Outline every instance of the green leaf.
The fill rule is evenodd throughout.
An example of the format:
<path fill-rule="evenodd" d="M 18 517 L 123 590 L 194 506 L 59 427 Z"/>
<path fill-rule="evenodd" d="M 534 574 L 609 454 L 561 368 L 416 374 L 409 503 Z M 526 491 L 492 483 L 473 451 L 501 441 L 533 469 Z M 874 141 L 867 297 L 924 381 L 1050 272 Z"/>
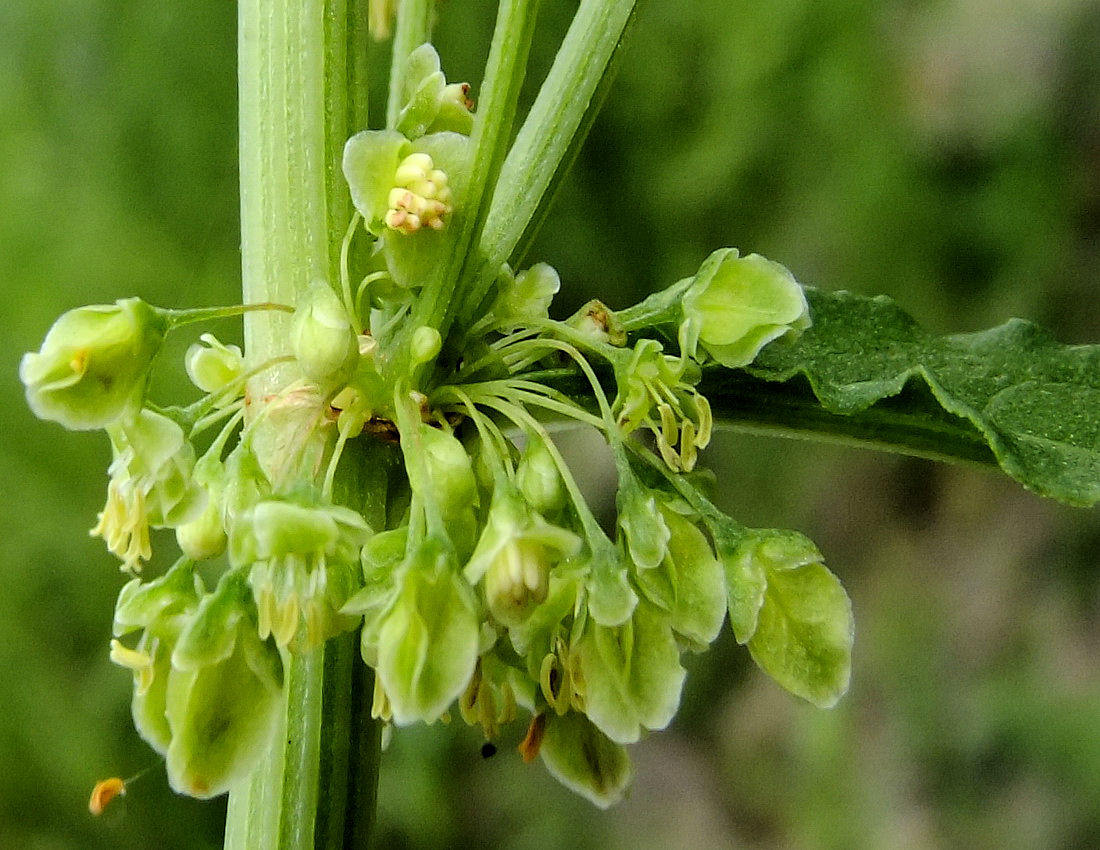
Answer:
<path fill-rule="evenodd" d="M 784 688 L 820 707 L 831 707 L 847 691 L 850 675 L 851 652 L 853 640 L 853 621 L 850 601 L 837 578 L 822 563 L 807 563 L 793 568 L 769 570 L 767 587 L 759 613 L 755 631 L 748 643 L 749 650 L 757 664 Z"/>
<path fill-rule="evenodd" d="M 894 443 L 891 419 L 913 429 L 926 428 L 929 453 L 981 459 L 973 444 L 979 440 L 987 445 L 1003 470 L 1029 489 L 1072 505 L 1089 506 L 1100 500 L 1100 345 L 1064 346 L 1030 322 L 1014 319 L 987 331 L 939 337 L 926 333 L 889 298 L 807 290 L 813 324 L 797 342 L 769 344 L 747 371 L 757 379 L 785 382 L 804 375 L 821 405 L 830 413 L 860 417 L 867 425 L 863 438 Z M 876 429 L 874 415 L 880 407 L 887 415 Z M 897 397 L 897 404 L 882 406 L 883 400 Z"/>

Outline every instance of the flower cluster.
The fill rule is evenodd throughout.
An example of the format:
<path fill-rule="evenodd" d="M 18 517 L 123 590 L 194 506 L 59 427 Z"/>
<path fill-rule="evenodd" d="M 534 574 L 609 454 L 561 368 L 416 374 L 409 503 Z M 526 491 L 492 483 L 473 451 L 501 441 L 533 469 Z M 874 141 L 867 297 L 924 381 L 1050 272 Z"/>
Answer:
<path fill-rule="evenodd" d="M 195 797 L 220 794 L 251 771 L 272 741 L 287 662 L 342 634 L 358 629 L 363 661 L 375 672 L 374 716 L 400 726 L 458 715 L 492 740 L 505 737 L 521 709 L 531 718 L 519 749 L 526 761 L 539 757 L 562 782 L 603 807 L 622 798 L 633 772 L 624 746 L 671 723 L 685 682 L 684 653 L 705 650 L 729 617 L 736 637 L 780 684 L 818 704 L 831 704 L 847 686 L 852 621 L 847 598 L 811 543 L 793 532 L 749 530 L 721 514 L 690 475 L 713 430 L 710 404 L 699 389 L 706 369 L 745 366 L 772 340 L 798 333 L 810 321 L 802 290 L 785 269 L 753 255 L 717 251 L 694 276 L 618 314 L 595 301 L 566 322 L 549 318 L 559 279 L 552 267 L 478 269 L 471 315 L 459 306 L 437 328 L 417 309 L 434 271 L 449 262 L 448 222 L 462 213 L 471 117 L 467 86 L 447 84 L 429 44 L 411 55 L 404 77 L 406 104 L 390 129 L 357 133 L 346 144 L 343 163 L 356 213 L 346 235 L 340 284 L 318 279 L 307 287 L 284 328 L 285 349 L 258 363 L 206 333 L 187 351 L 184 367 L 203 396 L 187 407 L 156 408 L 145 397 L 147 378 L 161 341 L 180 316 L 133 299 L 65 314 L 49 332 L 40 352 L 26 355 L 20 371 L 34 412 L 72 428 L 105 428 L 113 449 L 107 502 L 94 529 L 131 574 L 156 561 L 149 529 L 174 528 L 181 556 L 159 578 L 133 578 L 120 592 L 110 657 L 134 674 L 133 717 L 140 734 L 165 757 L 172 786 Z M 619 485 L 613 534 L 599 524 L 544 424 L 548 416 L 600 429 L 614 456 Z M 245 392 L 249 381 L 278 366 L 279 381 L 261 393 Z M 369 239 L 367 251 L 348 250 L 355 239 Z"/>

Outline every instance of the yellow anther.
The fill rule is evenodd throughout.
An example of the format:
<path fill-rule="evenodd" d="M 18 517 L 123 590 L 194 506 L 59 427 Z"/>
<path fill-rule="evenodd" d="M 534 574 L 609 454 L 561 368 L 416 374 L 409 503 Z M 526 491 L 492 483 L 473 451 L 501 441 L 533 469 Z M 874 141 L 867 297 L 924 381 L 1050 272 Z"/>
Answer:
<path fill-rule="evenodd" d="M 93 789 L 89 802 L 89 810 L 92 815 L 97 816 L 101 815 L 107 805 L 117 796 L 126 795 L 126 784 L 120 777 L 112 777 L 98 782 Z"/>
<path fill-rule="evenodd" d="M 452 194 L 446 173 L 436 168 L 431 157 L 424 153 L 414 153 L 402 160 L 395 172 L 394 180 L 395 184 L 387 196 L 388 209 L 383 219 L 388 228 L 410 235 L 425 226 L 435 230 L 441 230 L 445 223 L 444 219 L 451 211 Z"/>

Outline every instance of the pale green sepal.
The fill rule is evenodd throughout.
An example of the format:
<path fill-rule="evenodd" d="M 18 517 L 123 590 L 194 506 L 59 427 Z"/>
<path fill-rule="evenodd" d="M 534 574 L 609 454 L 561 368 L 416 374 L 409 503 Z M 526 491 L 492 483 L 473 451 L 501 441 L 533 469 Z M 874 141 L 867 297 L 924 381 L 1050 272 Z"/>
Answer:
<path fill-rule="evenodd" d="M 377 235 L 387 230 L 383 219 L 389 207 L 388 196 L 394 184 L 394 176 L 400 161 L 409 150 L 408 138 L 395 130 L 365 130 L 351 137 L 345 144 L 342 163 L 343 172 L 349 186 L 354 206 L 363 217 L 366 229 Z"/>
<path fill-rule="evenodd" d="M 146 627 L 162 616 L 197 606 L 205 590 L 201 579 L 196 575 L 190 562 L 184 559 L 179 561 L 164 575 L 150 582 L 143 582 L 138 578 L 131 579 L 120 591 L 115 608 L 113 635 L 120 637 L 140 628 Z"/>
<path fill-rule="evenodd" d="M 655 495 L 646 489 L 631 475 L 620 475 L 620 485 L 617 495 L 618 523 L 626 538 L 627 550 L 633 563 L 642 571 L 655 568 L 665 559 L 671 533 L 662 513 L 658 511 Z"/>
<path fill-rule="evenodd" d="M 832 707 L 849 687 L 853 638 L 853 618 L 850 600 L 837 578 L 822 563 L 808 563 L 803 565 L 769 572 L 767 589 L 755 632 L 748 642 L 748 647 L 756 663 L 777 682 L 791 692 L 822 708 Z"/>
<path fill-rule="evenodd" d="M 679 662 L 679 649 L 666 617 L 647 602 L 640 600 L 631 619 L 620 627 L 608 628 L 591 621 L 576 649 L 582 676 L 585 713 L 602 732 L 617 743 L 630 743 L 638 740 L 643 729 L 662 729 L 670 722 L 678 707 L 686 672 Z"/>
<path fill-rule="evenodd" d="M 167 751 L 172 737 L 165 712 L 168 682 L 172 671 L 171 656 L 180 633 L 194 614 L 204 590 L 201 581 L 188 561 L 181 560 L 163 576 L 146 584 L 135 578 L 122 588 L 116 604 L 114 635 L 121 636 L 141 628 L 142 633 L 135 648 L 131 650 L 112 644 L 111 659 L 133 671 L 133 690 L 131 710 L 135 727 L 143 739 L 162 755 Z"/>
<path fill-rule="evenodd" d="M 812 541 L 798 532 L 785 530 L 745 530 L 718 526 L 711 528 L 725 574 L 730 621 L 736 640 L 741 644 L 747 643 L 756 631 L 761 608 L 764 603 L 769 576 L 772 572 L 821 562 L 824 558 Z"/>
<path fill-rule="evenodd" d="M 626 566 L 615 548 L 608 542 L 603 546 L 599 542 L 587 561 L 589 573 L 586 584 L 587 596 L 587 608 L 596 622 L 604 626 L 619 626 L 630 618 L 638 602 L 637 595 L 628 583 Z"/>
<path fill-rule="evenodd" d="M 172 671 L 171 658 L 174 643 L 191 612 L 187 611 L 174 614 L 166 614 L 144 631 L 136 646 L 136 652 L 145 654 L 151 660 L 146 670 L 134 670 L 134 688 L 131 704 L 131 715 L 136 730 L 144 741 L 161 755 L 165 755 L 171 742 L 171 732 L 166 715 L 168 683 Z"/>
<path fill-rule="evenodd" d="M 165 758 L 169 782 L 177 792 L 204 799 L 224 793 L 250 773 L 270 745 L 282 701 L 280 684 L 281 668 L 278 653 L 271 642 L 261 642 L 251 624 L 241 623 L 237 630 L 235 645 L 228 657 L 218 663 L 191 670 L 173 670 L 168 687 L 167 714 L 173 737 Z"/>
<path fill-rule="evenodd" d="M 221 662 L 230 656 L 237 641 L 237 626 L 246 614 L 246 606 L 251 606 L 252 596 L 246 575 L 236 571 L 225 574 L 213 592 L 204 596 L 197 610 L 180 634 L 172 653 L 172 667 L 183 670 L 192 670 Z"/>
<path fill-rule="evenodd" d="M 92 305 L 68 311 L 56 320 L 48 332 L 39 351 L 25 354 L 20 362 L 19 375 L 25 387 L 28 405 L 38 418 L 54 421 L 71 430 L 88 430 L 103 427 L 139 409 L 151 365 L 162 344 L 169 325 L 162 313 L 137 298 L 127 298 L 110 305 Z"/>
<path fill-rule="evenodd" d="M 475 668 L 479 637 L 479 621 L 474 595 L 442 545 L 428 540 L 408 559 L 398 597 L 380 629 L 378 640 L 378 676 L 392 708 L 394 722 L 400 725 L 436 721 L 465 689 Z"/>
<path fill-rule="evenodd" d="M 666 555 L 659 568 L 638 573 L 636 579 L 643 594 L 668 612 L 670 627 L 692 650 L 704 650 L 718 635 L 727 612 L 727 597 L 722 565 L 715 556 L 705 536 L 692 521 L 667 506 L 662 506 L 660 511 L 670 532 Z"/>
<path fill-rule="evenodd" d="M 611 740 L 583 715 L 572 711 L 561 717 L 551 712 L 546 715 L 544 733 L 540 753 L 547 768 L 556 779 L 568 788 L 584 797 L 603 810 L 621 801 L 633 778 L 633 767 L 625 748 Z"/>
<path fill-rule="evenodd" d="M 701 346 L 709 356 L 727 368 L 737 368 L 751 363 L 764 345 L 785 334 L 797 334 L 810 325 L 808 304 L 801 286 L 786 268 L 756 254 L 740 257 L 736 249 L 719 249 L 705 261 L 683 297 L 683 319 L 679 331 L 682 353 L 692 357 L 697 357 L 697 346 Z"/>
<path fill-rule="evenodd" d="M 386 616 L 391 609 L 399 590 L 394 581 L 395 572 L 405 559 L 408 534 L 408 526 L 404 526 L 375 534 L 362 549 L 364 586 L 349 599 L 340 610 L 340 614 L 364 617 L 360 634 L 361 654 L 364 662 L 374 669 L 378 666 L 378 636 Z"/>

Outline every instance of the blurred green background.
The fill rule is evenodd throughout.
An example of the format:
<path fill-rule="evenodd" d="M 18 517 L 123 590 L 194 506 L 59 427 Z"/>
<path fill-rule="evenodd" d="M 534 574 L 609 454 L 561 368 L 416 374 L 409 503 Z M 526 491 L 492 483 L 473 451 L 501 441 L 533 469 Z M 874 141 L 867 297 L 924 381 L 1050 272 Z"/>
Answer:
<path fill-rule="evenodd" d="M 800 704 L 753 670 L 727 633 L 707 656 L 693 658 L 684 705 L 672 729 L 632 748 L 639 774 L 630 800 L 606 814 L 557 787 L 540 766 L 523 766 L 509 747 L 482 762 L 477 737 L 457 728 L 412 729 L 396 734 L 382 773 L 380 846 L 542 848 L 1068 848 L 1100 846 L 1100 511 L 1076 511 L 1041 501 L 1002 477 L 882 455 L 725 433 L 709 453 L 726 509 L 747 524 L 798 527 L 816 540 L 854 598 L 858 640 L 851 694 L 829 713 Z M 1092 0 L 757 0 L 647 0 L 612 96 L 530 257 L 556 264 L 564 281 L 562 312 L 597 294 L 616 308 L 693 271 L 713 247 L 735 245 L 782 261 L 805 283 L 894 296 L 927 327 L 944 332 L 978 329 L 1017 314 L 1051 327 L 1066 343 L 1100 340 L 1100 4 Z M 0 848 L 199 848 L 219 846 L 224 805 L 176 798 L 129 722 L 130 676 L 106 660 L 112 607 L 123 577 L 89 529 L 102 502 L 109 448 L 101 434 L 69 434 L 28 414 L 16 374 L 19 355 L 34 348 L 62 309 L 134 294 L 173 307 L 233 302 L 239 297 L 234 5 L 220 0 L 167 4 L 154 0 L 44 0 L 0 4 L 0 257 L 5 301 L 0 339 L 0 558 Z M 493 3 L 446 0 L 437 41 L 450 79 L 479 77 Z M 89 817 L 85 802 L 95 780 L 149 766 L 154 768 L 99 820 Z M 532 74 L 543 74 L 575 3 L 545 0 Z M 159 383 L 160 393 L 186 391 L 176 376 Z"/>

